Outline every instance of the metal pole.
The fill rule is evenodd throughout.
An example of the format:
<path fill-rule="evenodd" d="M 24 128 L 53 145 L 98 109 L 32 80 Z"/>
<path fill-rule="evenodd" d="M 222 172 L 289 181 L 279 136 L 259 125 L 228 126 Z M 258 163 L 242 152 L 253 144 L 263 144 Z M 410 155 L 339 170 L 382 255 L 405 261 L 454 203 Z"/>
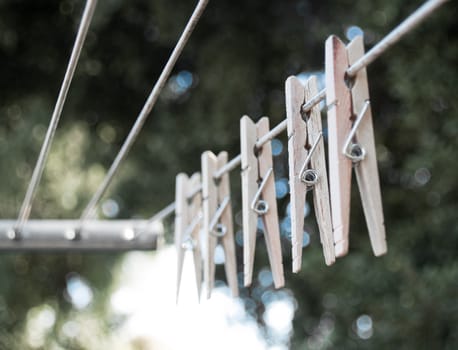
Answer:
<path fill-rule="evenodd" d="M 164 231 L 162 223 L 158 221 L 152 222 L 145 220 L 91 220 L 86 222 L 83 229 L 79 231 L 80 220 L 30 220 L 23 226 L 20 237 L 15 236 L 13 229 L 15 221 L 11 220 L 0 220 L 0 251 L 118 251 L 141 250 L 153 250 L 157 249 Z"/>

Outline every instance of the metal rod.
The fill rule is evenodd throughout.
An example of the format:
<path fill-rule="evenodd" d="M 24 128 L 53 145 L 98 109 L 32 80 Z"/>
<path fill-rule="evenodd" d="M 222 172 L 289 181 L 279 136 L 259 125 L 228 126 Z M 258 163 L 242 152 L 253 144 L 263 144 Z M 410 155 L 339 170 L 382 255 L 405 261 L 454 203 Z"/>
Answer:
<path fill-rule="evenodd" d="M 165 218 L 172 214 L 175 210 L 175 203 L 172 203 L 157 213 L 147 221 L 150 223 L 152 223 L 158 221 L 160 222 L 161 221 Z"/>
<path fill-rule="evenodd" d="M 163 224 L 159 222 L 151 223 L 146 220 L 107 220 L 101 221 L 91 220 L 86 222 L 83 230 L 78 232 L 80 220 L 29 220 L 23 227 L 20 235 L 17 240 L 10 232 L 14 224 L 14 220 L 0 220 L 0 250 L 45 251 L 61 250 L 70 251 L 92 251 L 96 250 L 113 251 L 144 250 L 151 250 L 156 249 L 164 232 Z"/>
<path fill-rule="evenodd" d="M 376 45 L 347 70 L 347 74 L 353 76 L 361 69 L 365 67 L 379 57 L 383 52 L 427 17 L 442 4 L 449 0 L 430 0 L 417 10 Z M 258 140 L 256 144 L 256 148 L 261 148 L 265 143 L 271 140 L 286 129 L 287 125 L 286 119 L 285 119 L 268 133 Z M 326 98 L 326 89 L 323 89 L 302 106 L 302 112 L 305 113 L 309 112 L 313 107 Z M 238 155 L 215 173 L 214 177 L 217 179 L 221 177 L 224 173 L 229 172 L 236 168 L 241 162 L 241 157 Z"/>
<path fill-rule="evenodd" d="M 266 143 L 270 141 L 275 137 L 282 133 L 282 132 L 286 130 L 287 126 L 287 120 L 285 119 L 281 122 L 262 137 L 256 142 L 256 148 L 260 149 Z M 302 107 L 302 112 L 305 113 L 309 112 L 312 108 L 322 101 L 326 96 L 326 89 L 321 90 L 321 91 L 305 104 Z"/>
<path fill-rule="evenodd" d="M 153 88 L 125 141 L 102 182 L 96 191 L 88 204 L 84 210 L 81 217 L 82 222 L 93 217 L 97 206 L 117 172 L 121 164 L 125 159 L 138 136 L 146 120 L 155 104 L 173 69 L 177 60 L 190 37 L 203 12 L 209 0 L 200 0 L 197 5 L 186 26 L 173 51 L 161 74 Z"/>
<path fill-rule="evenodd" d="M 30 215 L 33 200 L 40 182 L 53 139 L 56 131 L 71 82 L 75 72 L 80 55 L 94 12 L 97 2 L 96 0 L 88 0 L 85 7 L 67 68 L 48 128 L 45 138 L 42 145 L 38 159 L 33 172 L 32 177 L 28 186 L 24 200 L 21 206 L 17 221 L 14 226 L 16 231 L 20 232 Z"/>
<path fill-rule="evenodd" d="M 269 131 L 269 132 L 259 139 L 257 141 L 255 145 L 256 149 L 261 149 L 264 144 L 270 141 L 275 137 L 282 133 L 287 127 L 287 120 L 285 119 L 277 125 Z"/>
<path fill-rule="evenodd" d="M 202 221 L 202 215 L 200 214 L 195 217 L 194 218 L 190 224 L 186 227 L 183 237 L 184 235 L 184 240 L 186 240 L 190 238 L 192 239 L 191 235 L 196 228 L 198 224 Z M 182 243 L 184 243 L 183 241 Z"/>
<path fill-rule="evenodd" d="M 238 167 L 241 163 L 241 155 L 239 154 L 234 158 L 224 165 L 224 166 L 217 170 L 214 176 L 215 179 L 219 179 L 226 173 L 230 172 Z"/>
<path fill-rule="evenodd" d="M 287 123 L 286 119 L 285 119 L 272 129 L 266 134 L 257 141 L 255 146 L 259 149 L 266 143 L 270 141 L 275 137 L 282 133 L 287 127 Z M 217 179 L 221 178 L 224 174 L 233 170 L 241 164 L 241 155 L 239 154 L 219 169 L 218 169 L 214 175 L 214 178 Z M 302 107 L 302 111 L 305 113 L 309 112 L 313 107 L 319 103 L 326 97 L 326 92 L 324 88 L 315 96 L 305 104 Z"/>
<path fill-rule="evenodd" d="M 326 98 L 326 90 L 325 88 L 320 91 L 314 96 L 306 103 L 302 106 L 302 111 L 303 113 L 307 113 L 311 111 L 311 109 L 317 105 L 319 103 Z"/>
<path fill-rule="evenodd" d="M 420 23 L 431 15 L 435 10 L 449 0 L 429 0 L 401 23 L 386 36 L 376 45 L 350 67 L 347 69 L 347 74 L 352 77 L 356 75 L 358 71 L 370 64 L 389 48 L 398 41 L 406 34 L 413 30 Z"/>
<path fill-rule="evenodd" d="M 433 11 L 448 0 L 430 0 L 423 5 L 405 20 L 356 62 L 352 66 L 348 68 L 347 73 L 350 76 L 354 76 L 358 71 L 371 63 L 376 59 L 387 49 L 402 38 L 406 34 L 422 21 L 432 14 Z M 286 129 L 286 120 L 284 120 L 255 143 L 258 149 L 264 144 L 282 132 Z M 227 172 L 231 171 L 241 164 L 241 156 L 238 155 L 221 168 L 217 170 L 213 177 L 217 179 Z M 325 98 L 326 94 L 326 89 L 322 89 L 318 94 L 311 98 L 307 103 L 302 106 L 302 111 L 305 113 L 311 110 L 317 104 Z M 192 195 L 198 193 L 201 189 L 201 185 L 193 191 Z M 171 215 L 174 211 L 170 211 L 166 214 Z M 175 203 L 171 203 L 167 208 L 171 207 Z"/>
<path fill-rule="evenodd" d="M 202 190 L 202 186 L 200 183 L 199 186 L 198 186 L 189 194 L 187 198 L 190 200 L 191 199 Z"/>
<path fill-rule="evenodd" d="M 219 206 L 213 217 L 210 222 L 209 229 L 210 232 L 212 232 L 220 219 L 225 210 L 228 205 L 230 201 L 230 197 L 228 196 L 226 196 L 223 201 Z"/>

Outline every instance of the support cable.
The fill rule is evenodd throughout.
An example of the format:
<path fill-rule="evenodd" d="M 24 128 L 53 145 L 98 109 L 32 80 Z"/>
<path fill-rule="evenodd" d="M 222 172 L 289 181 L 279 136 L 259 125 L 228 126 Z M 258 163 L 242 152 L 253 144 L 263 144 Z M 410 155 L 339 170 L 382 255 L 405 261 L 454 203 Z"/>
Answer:
<path fill-rule="evenodd" d="M 410 32 L 419 24 L 431 15 L 437 9 L 442 5 L 449 0 L 430 0 L 425 3 L 396 27 L 378 43 L 371 49 L 363 55 L 360 59 L 347 69 L 347 74 L 351 77 L 355 76 L 359 71 L 367 66 L 380 56 L 384 52 L 400 40 L 404 36 Z M 262 148 L 263 145 L 271 140 L 282 132 L 287 128 L 286 118 L 256 142 L 256 148 Z M 214 178 L 218 179 L 226 173 L 236 169 L 241 163 L 241 155 L 239 154 L 214 173 Z M 325 99 L 327 90 L 323 89 L 302 106 L 302 111 L 305 113 L 309 112 L 313 107 Z M 171 203 L 164 209 L 150 219 L 149 222 L 163 219 L 174 213 L 174 203 Z M 201 191 L 202 187 L 198 185 L 190 194 L 191 198 Z"/>
<path fill-rule="evenodd" d="M 27 221 L 30 215 L 33 200 L 37 191 L 50 150 L 51 146 L 59 121 L 71 82 L 75 72 L 76 68 L 89 27 L 92 20 L 97 0 L 87 0 L 73 48 L 68 66 L 64 78 L 45 138 L 42 145 L 39 156 L 26 192 L 24 200 L 21 206 L 17 221 L 14 230 L 15 235 L 19 238 L 24 225 Z"/>
<path fill-rule="evenodd" d="M 105 177 L 86 207 L 83 212 L 80 219 L 82 224 L 87 220 L 94 216 L 97 206 L 116 174 L 121 164 L 126 158 L 130 150 L 138 136 L 144 124 L 156 102 L 169 77 L 176 62 L 189 39 L 194 29 L 206 7 L 208 0 L 200 0 L 197 5 L 186 26 L 173 51 L 144 105 L 134 124 L 122 146 L 115 158 Z"/>

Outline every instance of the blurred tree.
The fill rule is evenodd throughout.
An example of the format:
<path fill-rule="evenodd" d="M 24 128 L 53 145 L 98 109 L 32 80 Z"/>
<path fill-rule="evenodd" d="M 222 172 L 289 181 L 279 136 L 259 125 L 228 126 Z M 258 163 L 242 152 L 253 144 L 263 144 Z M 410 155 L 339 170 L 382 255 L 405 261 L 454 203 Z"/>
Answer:
<path fill-rule="evenodd" d="M 456 93 L 458 45 L 456 31 L 457 2 L 449 2 L 416 30 L 370 66 L 368 70 L 379 157 L 389 252 L 385 258 L 373 258 L 357 193 L 352 200 L 351 252 L 330 268 L 324 266 L 313 216 L 307 217 L 306 226 L 312 241 L 304 253 L 304 269 L 298 274 L 287 273 L 287 287 L 297 301 L 291 349 L 350 348 L 454 349 L 458 346 L 457 317 L 458 264 L 455 253 L 458 246 L 456 159 L 458 122 Z M 273 126 L 284 117 L 283 84 L 288 75 L 323 71 L 324 39 L 332 33 L 344 38 L 357 26 L 363 31 L 368 49 L 421 4 L 417 1 L 382 0 L 372 1 L 248 1 L 211 2 L 132 152 L 106 197 L 116 201 L 120 208 L 118 217 L 148 216 L 173 200 L 174 175 L 179 171 L 192 172 L 199 168 L 201 151 L 227 149 L 232 156 L 239 152 L 239 117 L 245 113 L 255 118 L 269 114 Z M 100 1 L 66 104 L 51 155 L 33 209 L 34 218 L 78 217 L 121 145 L 195 4 L 179 0 L 133 1 Z M 84 2 L 80 0 L 45 1 L 1 0 L 0 5 L 0 61 L 2 98 L 0 102 L 1 218 L 16 217 L 47 126 L 72 45 Z M 89 284 L 94 292 L 91 307 L 103 315 L 105 291 L 111 280 L 111 271 L 119 255 L 93 254 L 1 254 L 0 259 L 0 348 L 25 349 L 25 325 L 37 311 L 33 308 L 47 302 L 44 315 L 55 313 L 56 321 L 42 347 L 50 348 L 52 344 L 78 349 L 82 344 L 68 343 L 59 336 L 58 327 L 74 309 L 68 291 L 70 280 Z M 270 288 L 256 282 L 250 290 L 241 290 L 248 309 L 263 323 L 263 292 Z M 276 157 L 276 178 L 286 177 L 286 150 Z M 239 174 L 233 174 L 233 192 L 236 208 L 240 209 Z M 290 269 L 290 245 L 284 231 L 285 268 Z M 257 261 L 257 272 L 268 263 L 261 243 Z M 289 199 L 280 199 L 280 209 L 283 214 Z M 108 331 L 110 319 L 96 326 Z"/>

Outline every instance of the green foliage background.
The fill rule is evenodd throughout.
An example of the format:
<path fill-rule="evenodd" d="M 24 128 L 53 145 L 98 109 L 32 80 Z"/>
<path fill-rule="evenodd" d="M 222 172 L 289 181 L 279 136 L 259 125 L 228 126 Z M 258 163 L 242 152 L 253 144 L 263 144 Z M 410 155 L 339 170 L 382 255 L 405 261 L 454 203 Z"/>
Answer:
<path fill-rule="evenodd" d="M 457 2 L 451 1 L 368 68 L 389 249 L 386 257 L 373 258 L 356 190 L 352 199 L 351 252 L 332 267 L 325 267 L 313 217 L 307 217 L 306 228 L 311 234 L 311 245 L 305 249 L 302 273 L 287 275 L 287 284 L 297 301 L 291 349 L 358 349 L 454 349 L 458 347 L 458 273 L 457 170 L 456 161 L 458 124 L 456 90 L 458 82 Z M 191 71 L 194 85 L 179 95 L 169 83 L 120 174 L 107 195 L 120 203 L 120 218 L 147 217 L 174 200 L 174 176 L 180 171 L 192 172 L 198 170 L 202 150 L 228 150 L 232 156 L 239 152 L 239 119 L 244 113 L 256 118 L 268 114 L 273 126 L 285 117 L 283 84 L 288 75 L 323 71 L 325 38 L 332 33 L 344 38 L 348 27 L 355 24 L 364 30 L 368 49 L 421 4 L 417 1 L 382 0 L 368 1 L 306 1 L 302 0 L 212 1 L 173 72 Z M 114 158 L 175 43 L 195 3 L 181 0 L 129 1 L 109 0 L 100 2 L 66 104 L 51 155 L 33 209 L 33 218 L 77 218 Z M 84 3 L 79 0 L 0 0 L 0 218 L 16 217 L 38 153 L 64 73 Z M 0 256 L 0 349 L 27 349 L 23 338 L 25 317 L 31 308 L 46 301 L 59 311 L 57 323 L 48 341 L 73 350 L 85 346 L 59 338 L 59 325 L 75 311 L 65 299 L 66 276 L 71 272 L 82 274 L 96 291 L 93 311 L 100 315 L 100 331 L 109 331 L 111 321 L 104 311 L 104 299 L 120 254 L 16 254 L 4 252 Z M 362 313 L 372 316 L 375 331 L 370 339 L 362 340 L 355 334 L 355 321 Z M 263 305 L 254 295 L 253 290 L 242 290 L 250 313 L 262 315 Z M 240 209 L 240 177 L 235 172 L 231 180 L 236 211 Z M 277 177 L 287 174 L 286 152 L 276 158 Z M 263 244 L 259 244 L 257 270 L 267 264 Z M 285 267 L 290 265 L 290 242 L 284 238 Z M 287 199 L 279 202 L 283 214 Z"/>

